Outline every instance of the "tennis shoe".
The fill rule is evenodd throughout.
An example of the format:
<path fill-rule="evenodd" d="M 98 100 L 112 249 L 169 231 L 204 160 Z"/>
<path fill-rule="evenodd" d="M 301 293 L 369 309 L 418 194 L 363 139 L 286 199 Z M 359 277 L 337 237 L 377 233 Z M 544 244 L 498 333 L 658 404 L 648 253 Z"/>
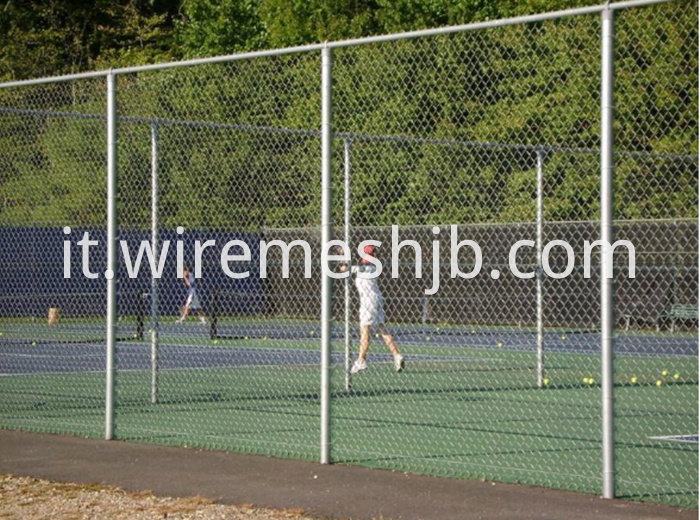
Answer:
<path fill-rule="evenodd" d="M 176 321 L 176 323 L 180 324 L 184 323 L 184 318 L 178 318 Z"/>
<path fill-rule="evenodd" d="M 350 374 L 355 374 L 363 370 L 367 369 L 367 365 L 366 361 L 361 359 L 357 359 L 354 363 L 350 370 Z"/>
<path fill-rule="evenodd" d="M 394 356 L 394 367 L 396 371 L 397 372 L 401 372 L 404 368 L 405 364 L 403 355 L 397 354 L 399 355 Z"/>

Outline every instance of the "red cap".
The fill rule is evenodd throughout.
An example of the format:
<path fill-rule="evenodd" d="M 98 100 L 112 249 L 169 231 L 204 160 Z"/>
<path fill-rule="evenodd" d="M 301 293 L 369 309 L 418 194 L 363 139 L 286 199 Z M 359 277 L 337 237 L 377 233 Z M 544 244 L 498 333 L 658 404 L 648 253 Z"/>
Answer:
<path fill-rule="evenodd" d="M 365 254 L 370 256 L 374 256 L 375 252 L 376 249 L 374 245 L 367 245 L 365 246 L 364 247 L 364 252 Z M 369 263 L 369 261 L 364 258 L 362 258 L 362 262 Z"/>

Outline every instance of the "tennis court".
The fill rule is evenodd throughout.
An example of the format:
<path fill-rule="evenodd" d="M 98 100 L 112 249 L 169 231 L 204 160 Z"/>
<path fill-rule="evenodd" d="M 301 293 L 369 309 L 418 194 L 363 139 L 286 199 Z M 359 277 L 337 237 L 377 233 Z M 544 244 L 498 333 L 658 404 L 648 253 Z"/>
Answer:
<path fill-rule="evenodd" d="M 345 389 L 343 327 L 335 326 L 332 359 L 333 458 L 338 462 L 464 478 L 484 478 L 600 493 L 600 389 L 583 378 L 599 379 L 599 336 L 593 332 L 549 331 L 546 336 L 546 373 L 550 385 L 538 389 L 536 375 L 536 335 L 532 330 L 398 325 L 393 330 L 406 358 L 406 371 L 396 374 L 384 345 L 372 346 L 369 370 L 352 378 L 352 392 Z M 158 353 L 158 403 L 151 403 L 152 361 L 148 330 L 145 340 L 128 339 L 131 322 L 117 348 L 116 437 L 148 442 L 214 448 L 316 460 L 318 453 L 319 419 L 319 332 L 314 323 L 301 320 L 273 321 L 229 318 L 219 320 L 220 339 L 211 339 L 211 328 L 194 323 L 162 323 Z M 693 410 L 698 388 L 698 340 L 694 333 L 659 334 L 651 332 L 618 335 L 615 363 L 619 464 L 621 496 L 694 506 L 695 488 L 689 487 L 686 495 L 665 496 L 664 491 L 676 475 L 696 474 L 697 438 L 682 443 L 663 437 L 696 433 L 698 420 Z M 0 361 L 3 427 L 73 433 L 97 438 L 103 435 L 105 343 L 81 338 L 70 344 L 39 335 L 44 326 L 4 321 L 1 326 Z M 640 457 L 657 470 L 635 477 L 635 463 Z M 99 324 L 69 324 L 87 336 L 100 330 Z M 241 339 L 222 339 L 225 333 Z"/>

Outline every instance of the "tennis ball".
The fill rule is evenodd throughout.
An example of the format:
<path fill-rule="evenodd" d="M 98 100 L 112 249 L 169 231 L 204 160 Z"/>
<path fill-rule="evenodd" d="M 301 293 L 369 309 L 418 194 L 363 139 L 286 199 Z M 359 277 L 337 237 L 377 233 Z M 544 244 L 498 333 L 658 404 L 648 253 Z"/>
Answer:
<path fill-rule="evenodd" d="M 33 342 L 32 341 L 31 346 L 37 346 L 37 342 Z"/>
<path fill-rule="evenodd" d="M 589 377 L 591 378 L 588 378 L 588 384 L 592 386 L 593 385 L 595 385 L 595 379 L 593 377 Z"/>
<path fill-rule="evenodd" d="M 431 339 L 430 335 L 429 337 L 428 335 L 425 339 L 427 340 L 425 341 L 430 341 Z"/>
<path fill-rule="evenodd" d="M 632 376 L 629 380 L 630 383 L 633 384 L 633 385 L 638 383 L 638 378 L 636 376 Z"/>
<path fill-rule="evenodd" d="M 663 386 L 664 383 L 662 379 L 657 379 L 655 384 L 656 384 L 657 387 L 659 387 Z"/>
<path fill-rule="evenodd" d="M 665 370 L 662 370 L 661 374 L 663 377 L 667 377 L 669 374 L 668 370 L 664 369 Z"/>
<path fill-rule="evenodd" d="M 214 345 L 218 345 L 219 343 L 219 341 L 218 340 L 214 340 L 213 343 Z"/>
<path fill-rule="evenodd" d="M 380 336 L 380 333 L 375 333 L 375 338 L 380 338 L 381 334 Z"/>
<path fill-rule="evenodd" d="M 250 339 L 249 336 L 245 336 L 244 338 L 245 340 L 249 340 Z"/>
<path fill-rule="evenodd" d="M 674 373 L 672 377 L 673 377 L 673 379 L 677 381 L 678 380 L 680 379 L 680 374 L 678 373 Z"/>
<path fill-rule="evenodd" d="M 4 335 L 4 332 L 0 332 L 0 337 Z"/>
<path fill-rule="evenodd" d="M 310 330 L 309 334 L 312 336 L 315 335 L 315 330 Z"/>
<path fill-rule="evenodd" d="M 503 346 L 503 342 L 499 341 L 497 344 L 498 347 L 502 347 Z"/>
<path fill-rule="evenodd" d="M 566 341 L 567 337 L 566 335 L 561 335 L 561 339 L 562 341 Z"/>
<path fill-rule="evenodd" d="M 589 379 L 588 377 L 584 377 L 583 379 L 583 383 L 585 384 L 589 384 Z"/>
<path fill-rule="evenodd" d="M 134 338 L 138 338 L 138 334 L 136 333 L 135 333 L 131 336 Z"/>
<path fill-rule="evenodd" d="M 543 379 L 543 383 L 545 386 L 549 386 L 551 382 L 550 378 L 546 377 Z"/>
<path fill-rule="evenodd" d="M 265 341 L 269 340 L 268 339 L 268 336 L 264 336 L 263 339 Z"/>

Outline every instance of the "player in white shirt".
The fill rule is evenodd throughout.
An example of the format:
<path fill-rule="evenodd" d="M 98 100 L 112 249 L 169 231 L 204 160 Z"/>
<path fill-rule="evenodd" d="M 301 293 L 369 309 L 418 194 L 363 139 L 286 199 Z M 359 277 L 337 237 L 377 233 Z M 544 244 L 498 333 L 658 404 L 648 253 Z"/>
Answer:
<path fill-rule="evenodd" d="M 183 323 L 189 314 L 191 310 L 196 310 L 200 321 L 203 325 L 207 323 L 204 313 L 201 308 L 201 304 L 195 287 L 196 279 L 194 275 L 186 265 L 183 271 L 183 281 L 188 290 L 186 302 L 183 307 L 182 316 L 176 321 L 179 323 Z"/>
<path fill-rule="evenodd" d="M 392 336 L 386 328 L 382 294 L 379 285 L 377 277 L 369 279 L 358 276 L 359 273 L 370 273 L 376 271 L 376 266 L 370 262 L 362 259 L 361 265 L 352 267 L 352 271 L 356 276 L 356 285 L 360 299 L 360 307 L 359 311 L 361 336 L 360 341 L 360 349 L 358 357 L 351 368 L 350 373 L 355 374 L 367 368 L 366 358 L 370 343 L 372 327 L 375 327 L 392 353 L 394 360 L 394 368 L 398 373 L 404 369 L 404 358 L 400 353 Z M 364 249 L 365 255 L 374 256 L 376 247 L 367 244 Z"/>

